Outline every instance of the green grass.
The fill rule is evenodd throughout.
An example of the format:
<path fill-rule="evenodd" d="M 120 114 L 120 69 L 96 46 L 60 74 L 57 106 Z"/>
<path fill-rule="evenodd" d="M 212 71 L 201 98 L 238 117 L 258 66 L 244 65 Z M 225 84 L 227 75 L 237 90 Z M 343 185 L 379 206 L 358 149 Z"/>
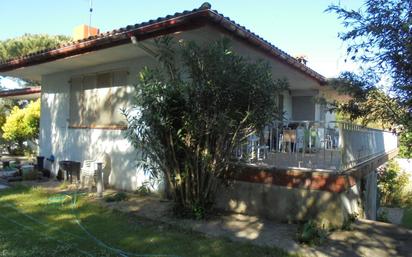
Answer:
<path fill-rule="evenodd" d="M 404 212 L 403 220 L 402 221 L 402 225 L 403 225 L 408 228 L 411 229 L 412 229 L 412 207 L 408 208 L 406 208 Z"/>
<path fill-rule="evenodd" d="M 14 256 L 18 257 L 33 256 L 122 256 L 115 250 L 108 249 L 105 245 L 128 252 L 127 256 L 145 256 L 149 257 L 164 256 L 225 256 L 290 256 L 276 248 L 260 247 L 249 244 L 231 241 L 221 238 L 209 238 L 197 233 L 184 230 L 161 223 L 151 221 L 132 215 L 109 210 L 89 201 L 86 196 L 79 197 L 75 205 L 69 197 L 62 203 L 63 198 L 51 195 L 38 188 L 18 187 L 0 191 L 0 256 Z M 86 232 L 79 225 L 76 220 L 85 228 Z"/>

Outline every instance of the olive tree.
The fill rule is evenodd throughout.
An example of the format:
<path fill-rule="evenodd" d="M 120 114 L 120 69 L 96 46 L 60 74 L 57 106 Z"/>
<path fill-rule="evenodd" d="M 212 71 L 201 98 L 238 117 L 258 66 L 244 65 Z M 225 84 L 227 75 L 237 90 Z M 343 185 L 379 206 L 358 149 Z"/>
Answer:
<path fill-rule="evenodd" d="M 158 64 L 155 68 L 145 68 L 141 70 L 135 88 L 134 107 L 123 111 L 128 123 L 127 137 L 142 154 L 139 163 L 154 176 L 161 176 L 165 178 L 169 191 L 179 209 L 200 216 L 212 206 L 218 184 L 230 180 L 231 174 L 229 167 L 233 151 L 237 144 L 253 132 L 258 131 L 280 115 L 277 110 L 276 96 L 286 85 L 286 80 L 274 80 L 269 65 L 262 61 L 253 61 L 237 54 L 230 46 L 229 40 L 221 40 L 205 45 L 200 45 L 194 42 L 177 42 L 169 37 L 163 37 L 156 41 L 156 49 Z"/>

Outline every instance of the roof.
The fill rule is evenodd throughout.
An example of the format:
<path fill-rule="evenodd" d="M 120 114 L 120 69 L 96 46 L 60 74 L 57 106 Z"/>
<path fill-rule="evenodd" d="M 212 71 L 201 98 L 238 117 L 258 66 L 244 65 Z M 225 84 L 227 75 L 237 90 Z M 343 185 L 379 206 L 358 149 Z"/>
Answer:
<path fill-rule="evenodd" d="M 216 26 L 224 32 L 232 35 L 267 53 L 272 57 L 303 73 L 322 84 L 326 83 L 326 78 L 303 64 L 288 54 L 249 30 L 212 9 L 210 3 L 204 3 L 199 8 L 170 15 L 138 24 L 128 26 L 90 37 L 80 40 L 61 45 L 56 48 L 49 48 L 18 58 L 8 60 L 4 62 L 0 62 L 0 72 L 6 72 L 20 68 L 61 59 L 66 57 L 98 50 L 129 43 L 131 43 L 130 37 L 135 36 L 139 41 L 179 31 L 194 29 L 208 24 Z"/>
<path fill-rule="evenodd" d="M 23 88 L 7 90 L 0 91 L 0 98 L 19 99 L 35 99 L 40 97 L 41 89 L 41 87 L 25 87 L 27 88 Z"/>

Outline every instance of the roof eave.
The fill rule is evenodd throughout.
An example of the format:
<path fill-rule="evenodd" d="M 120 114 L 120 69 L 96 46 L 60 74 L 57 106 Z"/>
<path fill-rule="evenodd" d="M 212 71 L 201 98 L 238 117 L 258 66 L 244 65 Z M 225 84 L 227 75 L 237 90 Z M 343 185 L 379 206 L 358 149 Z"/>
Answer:
<path fill-rule="evenodd" d="M 0 72 L 4 72 L 48 62 L 71 56 L 99 50 L 132 42 L 129 37 L 134 36 L 140 41 L 150 38 L 173 33 L 174 32 L 194 29 L 202 26 L 208 23 L 216 25 L 239 38 L 271 55 L 273 57 L 300 72 L 315 80 L 321 85 L 326 85 L 326 78 L 295 59 L 289 55 L 252 32 L 239 25 L 215 11 L 203 8 L 200 8 L 190 12 L 185 12 L 177 15 L 140 24 L 138 27 L 132 28 L 128 27 L 85 39 L 56 49 L 47 50 L 29 55 L 22 58 L 11 60 L 5 63 L 0 63 Z"/>
<path fill-rule="evenodd" d="M 41 93 L 41 87 L 27 87 L 29 88 L 16 89 L 0 91 L 0 98 L 5 98 L 19 96 L 23 96 L 37 94 Z"/>

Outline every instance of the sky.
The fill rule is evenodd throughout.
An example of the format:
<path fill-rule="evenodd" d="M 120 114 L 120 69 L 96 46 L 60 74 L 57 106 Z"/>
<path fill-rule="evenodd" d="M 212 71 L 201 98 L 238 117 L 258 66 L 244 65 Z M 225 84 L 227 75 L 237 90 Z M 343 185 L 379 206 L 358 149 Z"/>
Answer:
<path fill-rule="evenodd" d="M 308 60 L 308 66 L 326 77 L 334 77 L 344 70 L 356 70 L 356 65 L 344 62 L 346 55 L 346 47 L 338 37 L 338 33 L 345 30 L 336 14 L 323 12 L 331 4 L 339 4 L 345 7 L 357 10 L 362 4 L 363 0 L 257 0 L 251 1 L 237 0 L 216 0 L 209 2 L 213 9 L 242 25 L 291 55 L 306 55 Z M 89 13 L 90 0 L 0 0 L 0 40 L 17 37 L 27 33 L 34 34 L 71 35 L 75 26 L 89 23 Z M 132 0 L 93 0 L 92 26 L 97 27 L 103 32 L 187 10 L 191 10 L 200 6 L 205 0 L 158 0 L 154 1 Z M 8 87 L 15 87 L 16 85 L 9 81 L 1 80 L 2 85 Z"/>

